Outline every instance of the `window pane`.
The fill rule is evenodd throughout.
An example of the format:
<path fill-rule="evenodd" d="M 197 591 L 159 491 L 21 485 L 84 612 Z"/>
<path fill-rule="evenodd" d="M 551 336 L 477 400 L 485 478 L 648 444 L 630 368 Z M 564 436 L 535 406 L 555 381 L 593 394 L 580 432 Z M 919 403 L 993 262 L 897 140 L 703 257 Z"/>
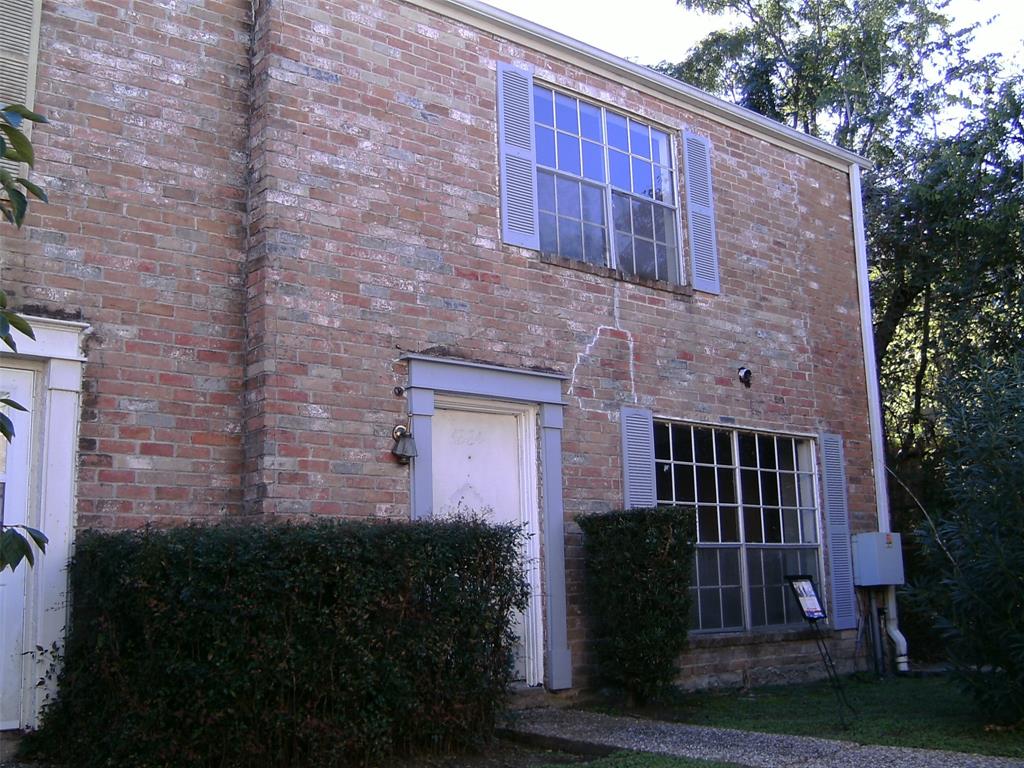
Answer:
<path fill-rule="evenodd" d="M 743 623 L 742 612 L 742 591 L 740 587 L 734 587 L 721 589 L 722 615 L 722 628 L 741 628 Z"/>
<path fill-rule="evenodd" d="M 722 617 L 718 590 L 701 590 L 702 596 L 700 610 L 700 625 L 702 629 L 718 629 L 722 627 Z"/>
<path fill-rule="evenodd" d="M 717 471 L 719 498 L 719 503 L 736 504 L 735 479 L 734 470 L 730 468 L 719 468 Z"/>
<path fill-rule="evenodd" d="M 628 138 L 626 118 L 616 114 L 608 112 L 606 116 L 607 141 L 609 146 L 623 151 L 628 153 Z"/>
<path fill-rule="evenodd" d="M 763 538 L 762 517 L 760 509 L 756 507 L 744 507 L 744 532 L 746 541 L 752 543 L 761 543 L 765 540 Z"/>
<path fill-rule="evenodd" d="M 720 541 L 717 511 L 715 507 L 702 506 L 698 508 L 697 518 L 698 526 L 698 541 L 706 543 L 717 543 Z"/>
<path fill-rule="evenodd" d="M 653 240 L 654 235 L 653 226 L 652 208 L 651 204 L 643 201 L 634 199 L 632 202 L 633 230 L 634 236 Z"/>
<path fill-rule="evenodd" d="M 716 457 L 716 461 L 719 465 L 726 466 L 732 465 L 732 442 L 730 433 L 722 430 L 715 430 L 714 437 Z"/>
<path fill-rule="evenodd" d="M 555 105 L 556 127 L 560 130 L 579 135 L 579 128 L 577 110 L 577 100 L 564 94 L 558 93 L 555 97 Z"/>
<path fill-rule="evenodd" d="M 668 166 L 672 165 L 671 154 L 671 143 L 668 134 L 656 129 L 651 128 L 651 135 L 653 147 L 653 159 L 660 164 Z"/>
<path fill-rule="evenodd" d="M 779 506 L 778 481 L 778 477 L 774 472 L 762 471 L 760 473 L 762 501 L 763 506 Z"/>
<path fill-rule="evenodd" d="M 559 176 L 556 181 L 557 207 L 557 211 L 560 217 L 570 217 L 576 219 L 581 218 L 582 210 L 581 212 L 580 193 L 581 185 L 577 182 Z"/>
<path fill-rule="evenodd" d="M 601 109 L 593 105 L 581 102 L 579 105 L 580 125 L 582 136 L 592 139 L 598 142 L 603 142 L 601 127 Z"/>
<path fill-rule="evenodd" d="M 654 179 L 655 199 L 670 204 L 674 203 L 674 179 L 671 170 L 659 166 L 655 166 L 654 173 Z"/>
<path fill-rule="evenodd" d="M 661 502 L 670 503 L 675 501 L 673 490 L 673 478 L 672 467 L 670 463 L 657 462 L 655 466 L 655 474 L 657 486 L 657 500 L 660 504 Z"/>
<path fill-rule="evenodd" d="M 647 126 L 632 120 L 629 121 L 630 144 L 630 149 L 633 154 L 649 159 L 651 158 L 651 145 L 649 131 Z"/>
<path fill-rule="evenodd" d="M 555 135 L 552 129 L 537 125 L 535 132 L 537 164 L 553 168 L 556 166 L 555 155 Z"/>
<path fill-rule="evenodd" d="M 537 177 L 538 187 L 538 207 L 541 212 L 555 212 L 555 183 L 554 176 L 549 173 L 538 171 Z"/>
<path fill-rule="evenodd" d="M 628 234 L 617 233 L 615 238 L 616 246 L 616 262 L 615 267 L 628 274 L 632 274 L 634 270 L 632 240 Z"/>
<path fill-rule="evenodd" d="M 576 220 L 558 217 L 559 255 L 570 259 L 583 260 L 582 230 L 580 222 Z"/>
<path fill-rule="evenodd" d="M 756 456 L 756 441 L 753 435 L 745 433 L 738 434 L 739 450 L 739 457 L 741 466 L 752 467 L 757 467 Z"/>
<path fill-rule="evenodd" d="M 784 609 L 784 594 L 781 588 L 777 587 L 770 587 L 765 589 L 766 624 L 770 625 L 777 624 L 783 624 L 787 621 Z"/>
<path fill-rule="evenodd" d="M 677 465 L 674 467 L 675 483 L 676 501 L 684 503 L 692 503 L 695 499 L 694 467 L 686 465 Z"/>
<path fill-rule="evenodd" d="M 557 133 L 558 170 L 575 175 L 581 175 L 580 146 L 580 140 L 574 136 L 562 133 Z"/>
<path fill-rule="evenodd" d="M 779 477 L 780 501 L 782 506 L 797 506 L 798 502 L 795 476 L 790 474 L 781 474 Z"/>
<path fill-rule="evenodd" d="M 751 586 L 759 586 L 764 584 L 764 580 L 762 556 L 763 550 L 755 549 L 747 549 L 748 580 Z"/>
<path fill-rule="evenodd" d="M 715 503 L 717 500 L 715 482 L 715 470 L 711 467 L 698 466 L 696 469 L 697 481 L 697 494 L 698 501 L 706 503 Z"/>
<path fill-rule="evenodd" d="M 700 463 L 712 464 L 714 460 L 712 434 L 711 429 L 699 428 L 693 428 L 696 454 L 696 461 Z"/>
<path fill-rule="evenodd" d="M 599 145 L 589 141 L 583 141 L 582 147 L 583 157 L 583 175 L 585 178 L 603 183 L 605 180 L 604 153 L 603 148 Z"/>
<path fill-rule="evenodd" d="M 630 177 L 630 168 L 628 156 L 617 151 L 613 150 L 609 150 L 609 168 L 611 184 L 615 187 L 626 190 L 629 190 L 631 186 Z"/>
<path fill-rule="evenodd" d="M 627 241 L 631 241 L 631 221 L 629 199 L 622 195 L 613 193 L 612 197 L 613 219 L 614 227 L 616 231 L 626 233 L 628 236 Z"/>
<path fill-rule="evenodd" d="M 764 539 L 766 543 L 782 543 L 782 530 L 779 511 L 772 509 L 767 509 L 763 511 L 764 525 Z"/>
<path fill-rule="evenodd" d="M 727 506 L 720 508 L 720 528 L 721 540 L 724 542 L 740 542 L 737 508 Z"/>
<path fill-rule="evenodd" d="M 791 470 L 795 469 L 794 452 L 794 442 L 792 438 L 778 437 L 776 440 L 779 469 L 786 470 Z"/>
<path fill-rule="evenodd" d="M 631 167 L 633 176 L 631 189 L 636 194 L 648 197 L 653 197 L 653 172 L 650 162 L 636 158 L 632 158 Z"/>
<path fill-rule="evenodd" d="M 719 580 L 718 559 L 717 550 L 709 548 L 707 549 L 696 549 L 696 562 L 697 566 L 696 570 L 697 584 L 702 587 L 715 586 L 719 585 Z"/>
<path fill-rule="evenodd" d="M 660 244 L 656 244 L 656 249 L 655 254 L 657 275 L 659 280 L 670 280 L 670 276 L 668 267 L 669 263 L 669 253 L 667 247 Z"/>
<path fill-rule="evenodd" d="M 719 567 L 721 582 L 724 585 L 740 585 L 739 548 L 724 548 L 719 550 Z"/>
<path fill-rule="evenodd" d="M 534 87 L 534 115 L 535 121 L 544 125 L 550 126 L 554 126 L 553 96 L 552 92 L 544 88 Z"/>
<path fill-rule="evenodd" d="M 804 509 L 800 511 L 801 519 L 801 527 L 802 543 L 817 543 L 817 528 L 815 510 L 811 509 Z"/>
<path fill-rule="evenodd" d="M 672 425 L 672 434 L 674 457 L 676 461 L 693 461 L 693 454 L 691 442 L 691 427 L 682 425 Z"/>
<path fill-rule="evenodd" d="M 555 216 L 552 214 L 541 212 L 539 216 L 540 236 L 540 248 L 542 252 L 552 254 L 558 254 L 557 233 L 557 225 Z"/>
<path fill-rule="evenodd" d="M 670 428 L 668 424 L 663 422 L 655 422 L 654 429 L 655 457 L 659 459 L 671 459 L 670 446 Z"/>
<path fill-rule="evenodd" d="M 659 278 L 656 270 L 654 242 L 652 241 L 638 239 L 634 241 L 634 248 L 635 274 L 641 277 L 653 280 Z"/>
<path fill-rule="evenodd" d="M 604 206 L 603 195 L 601 189 L 587 185 L 582 185 L 582 217 L 585 222 L 602 225 L 604 224 Z"/>
<path fill-rule="evenodd" d="M 795 509 L 783 509 L 782 513 L 784 542 L 789 543 L 800 543 L 799 522 L 799 512 Z"/>
<path fill-rule="evenodd" d="M 599 266 L 606 266 L 606 254 L 605 231 L 603 227 L 590 224 L 584 224 L 584 256 L 587 263 Z"/>
<path fill-rule="evenodd" d="M 773 469 L 776 467 L 774 442 L 773 438 L 762 435 L 757 436 L 759 460 L 759 467 Z"/>
<path fill-rule="evenodd" d="M 743 469 L 741 472 L 741 482 L 742 500 L 745 504 L 756 505 L 760 504 L 760 496 L 758 478 L 758 471 L 751 469 Z"/>

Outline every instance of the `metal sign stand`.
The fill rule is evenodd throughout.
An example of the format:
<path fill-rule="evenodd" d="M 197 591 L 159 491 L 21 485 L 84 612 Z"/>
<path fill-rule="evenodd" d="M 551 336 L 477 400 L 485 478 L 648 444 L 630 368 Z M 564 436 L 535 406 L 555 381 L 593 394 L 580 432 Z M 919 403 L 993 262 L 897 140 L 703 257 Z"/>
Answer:
<path fill-rule="evenodd" d="M 841 727 L 846 730 L 849 726 L 845 715 L 847 708 L 852 715 L 857 713 L 847 698 L 843 686 L 828 648 L 825 636 L 819 623 L 826 616 L 816 592 L 812 576 L 798 575 L 786 577 L 804 616 L 810 626 L 831 687 L 836 696 Z"/>

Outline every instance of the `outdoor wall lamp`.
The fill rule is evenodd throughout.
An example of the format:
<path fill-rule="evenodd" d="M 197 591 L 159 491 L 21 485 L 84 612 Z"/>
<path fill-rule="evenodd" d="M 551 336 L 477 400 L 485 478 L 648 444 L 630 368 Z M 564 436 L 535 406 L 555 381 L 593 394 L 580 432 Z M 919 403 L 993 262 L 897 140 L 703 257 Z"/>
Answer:
<path fill-rule="evenodd" d="M 738 369 L 738 378 L 746 388 L 750 388 L 752 377 L 752 371 L 745 366 Z"/>
<path fill-rule="evenodd" d="M 395 443 L 391 451 L 400 464 L 408 464 L 412 458 L 418 455 L 414 439 L 408 427 L 404 425 L 398 425 L 393 428 L 392 435 Z"/>

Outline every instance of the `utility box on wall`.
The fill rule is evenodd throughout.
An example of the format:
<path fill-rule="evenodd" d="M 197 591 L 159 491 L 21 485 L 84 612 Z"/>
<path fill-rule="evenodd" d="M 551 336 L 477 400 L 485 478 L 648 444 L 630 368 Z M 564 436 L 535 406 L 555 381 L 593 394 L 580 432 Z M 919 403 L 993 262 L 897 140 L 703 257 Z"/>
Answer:
<path fill-rule="evenodd" d="M 905 582 L 904 574 L 900 533 L 891 532 L 858 533 L 852 537 L 852 548 L 855 585 L 867 587 L 876 586 L 901 585 Z"/>

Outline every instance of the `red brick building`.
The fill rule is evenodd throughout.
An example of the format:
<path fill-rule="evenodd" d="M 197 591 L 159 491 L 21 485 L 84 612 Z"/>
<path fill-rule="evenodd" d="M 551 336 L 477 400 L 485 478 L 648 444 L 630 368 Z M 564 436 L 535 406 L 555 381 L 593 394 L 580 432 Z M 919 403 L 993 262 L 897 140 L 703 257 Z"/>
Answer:
<path fill-rule="evenodd" d="M 37 522 L 56 540 L 43 567 L 4 578 L 21 597 L 4 605 L 19 626 L 3 637 L 3 726 L 31 725 L 36 711 L 33 662 L 10 662 L 21 648 L 47 644 L 61 632 L 62 567 L 76 530 L 231 518 L 426 518 L 465 509 L 526 523 L 532 532 L 527 570 L 536 598 L 522 621 L 521 677 L 561 690 L 586 682 L 588 658 L 581 604 L 578 516 L 631 505 L 696 504 L 700 515 L 693 649 L 683 661 L 685 683 L 774 680 L 817 664 L 782 577 L 796 571 L 812 573 L 824 594 L 847 665 L 858 612 L 851 577 L 848 534 L 880 526 L 878 429 L 859 200 L 859 158 L 640 67 L 471 0 L 278 0 L 5 0 L 0 28 L 0 101 L 27 101 L 52 121 L 35 129 L 36 179 L 50 192 L 50 204 L 33 204 L 25 228 L 3 230 L 3 286 L 42 332 L 17 355 L 3 352 L 4 386 L 34 405 L 8 457 L 7 520 Z M 407 465 L 392 454 L 395 426 L 408 426 L 417 453 Z"/>

